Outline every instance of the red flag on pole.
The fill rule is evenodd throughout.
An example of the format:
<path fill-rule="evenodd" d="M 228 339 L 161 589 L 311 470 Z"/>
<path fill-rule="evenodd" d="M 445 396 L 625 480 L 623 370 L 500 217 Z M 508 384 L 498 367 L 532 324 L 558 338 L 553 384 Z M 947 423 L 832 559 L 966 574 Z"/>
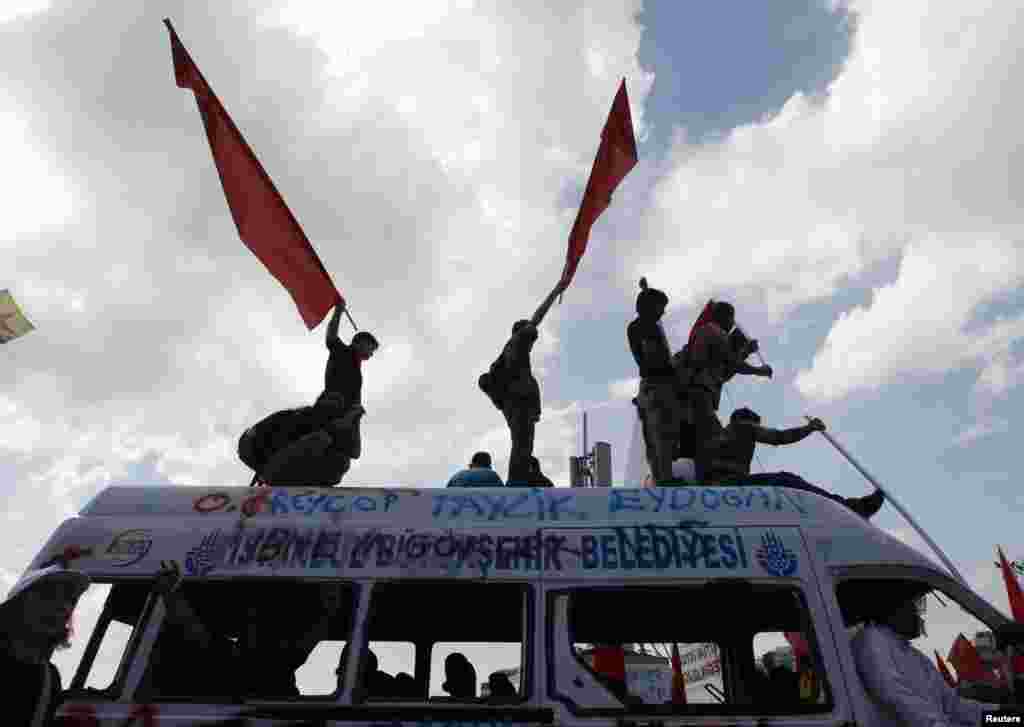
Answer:
<path fill-rule="evenodd" d="M 946 682 L 949 686 L 955 688 L 956 686 L 956 680 L 950 672 L 945 662 L 937 650 L 934 650 L 938 669 Z"/>
<path fill-rule="evenodd" d="M 1016 576 L 1013 572 L 1000 547 L 997 547 L 1002 572 L 1012 615 L 1015 621 L 1024 623 L 1024 593 Z"/>
<path fill-rule="evenodd" d="M 164 19 L 170 35 L 176 85 L 194 92 L 226 198 L 241 239 L 280 283 L 288 290 L 308 328 L 313 330 L 333 306 L 343 300 L 302 229 L 251 149 L 183 46 L 169 20 Z"/>
<path fill-rule="evenodd" d="M 672 673 L 671 692 L 673 704 L 687 704 L 685 685 L 685 678 L 682 671 L 681 664 L 681 659 L 677 643 L 673 642 L 671 654 L 671 665 Z"/>
<path fill-rule="evenodd" d="M 580 207 L 569 237 L 567 257 L 562 277 L 562 284 L 568 286 L 585 251 L 592 225 L 609 205 L 613 193 L 621 181 L 636 164 L 638 158 L 625 81 L 623 79 L 613 102 L 611 110 L 601 135 L 601 140 Z"/>

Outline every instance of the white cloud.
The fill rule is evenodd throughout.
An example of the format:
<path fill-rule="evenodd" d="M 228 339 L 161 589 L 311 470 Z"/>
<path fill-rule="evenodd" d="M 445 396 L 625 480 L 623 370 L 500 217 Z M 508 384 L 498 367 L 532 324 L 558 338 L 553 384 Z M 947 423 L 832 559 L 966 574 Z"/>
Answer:
<path fill-rule="evenodd" d="M 1017 318 L 993 326 L 971 325 L 976 306 L 1017 287 L 1024 272 L 1020 250 L 1022 152 L 1014 122 L 1022 106 L 1010 84 L 1021 72 L 1019 14 L 999 2 L 941 7 L 919 0 L 903 3 L 849 2 L 857 30 L 849 58 L 823 98 L 813 100 L 796 93 L 775 116 L 733 130 L 718 143 L 697 145 L 677 136 L 670 170 L 656 186 L 645 237 L 622 277 L 630 281 L 653 269 L 675 304 L 696 304 L 715 293 L 779 317 L 798 304 L 826 300 L 880 262 L 898 256 L 904 259 L 898 280 L 877 291 L 870 307 L 856 307 L 839 318 L 810 370 L 802 372 L 796 383 L 805 396 L 828 400 L 884 385 L 908 373 L 990 365 L 1022 331 Z"/>
<path fill-rule="evenodd" d="M 50 0 L 5 0 L 0 9 L 0 24 L 6 23 L 40 13 L 44 12 L 49 9 L 51 4 Z"/>
<path fill-rule="evenodd" d="M 622 399 L 631 399 L 637 395 L 639 384 L 639 377 L 632 377 L 626 379 L 618 380 L 611 382 L 608 387 L 610 397 L 615 400 Z"/>

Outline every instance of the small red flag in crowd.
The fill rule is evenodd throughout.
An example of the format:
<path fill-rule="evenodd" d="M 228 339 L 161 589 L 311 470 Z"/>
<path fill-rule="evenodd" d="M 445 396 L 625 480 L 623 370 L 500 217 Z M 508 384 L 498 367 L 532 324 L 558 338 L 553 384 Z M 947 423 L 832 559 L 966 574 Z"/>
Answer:
<path fill-rule="evenodd" d="M 681 664 L 681 659 L 677 643 L 673 642 L 671 656 L 672 680 L 671 686 L 672 704 L 686 704 L 685 678 L 682 671 Z"/>
<path fill-rule="evenodd" d="M 623 79 L 614 100 L 609 116 L 602 132 L 602 137 L 578 213 L 570 234 L 566 261 L 561 281 L 564 286 L 568 286 L 586 249 L 591 227 L 610 203 L 613 192 L 628 173 L 637 164 L 638 158 L 625 81 Z"/>
<path fill-rule="evenodd" d="M 288 290 L 308 328 L 314 329 L 332 308 L 343 300 L 302 229 L 251 149 L 183 46 L 169 20 L 164 20 L 170 35 L 176 84 L 194 92 L 226 198 L 241 239 L 278 281 Z"/>
<path fill-rule="evenodd" d="M 989 676 L 978 652 L 973 644 L 961 633 L 954 641 L 947 658 L 956 670 L 958 681 L 982 682 L 988 680 Z"/>

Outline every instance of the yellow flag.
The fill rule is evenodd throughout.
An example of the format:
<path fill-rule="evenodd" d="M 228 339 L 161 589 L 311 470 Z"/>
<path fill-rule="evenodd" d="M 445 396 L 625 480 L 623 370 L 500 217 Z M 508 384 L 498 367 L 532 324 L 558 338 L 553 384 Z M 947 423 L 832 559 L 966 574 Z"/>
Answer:
<path fill-rule="evenodd" d="M 8 342 L 24 335 L 34 329 L 33 325 L 29 322 L 7 290 L 0 290 L 0 344 Z"/>

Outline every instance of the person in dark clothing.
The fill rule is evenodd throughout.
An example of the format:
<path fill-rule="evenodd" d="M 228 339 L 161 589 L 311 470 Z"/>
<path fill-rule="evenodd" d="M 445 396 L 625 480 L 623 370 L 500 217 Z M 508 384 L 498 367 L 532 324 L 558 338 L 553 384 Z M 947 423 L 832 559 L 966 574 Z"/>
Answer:
<path fill-rule="evenodd" d="M 711 320 L 696 329 L 691 342 L 687 344 L 685 359 L 677 364 L 677 372 L 685 386 L 686 413 L 692 423 L 694 438 L 694 457 L 697 463 L 697 479 L 705 479 L 705 474 L 701 472 L 701 462 L 707 460 L 708 455 L 702 453 L 702 449 L 723 430 L 717 415 L 723 385 L 736 374 L 755 375 L 770 378 L 773 372 L 770 366 L 751 366 L 744 360 L 759 349 L 757 340 L 738 339 L 729 337 L 735 326 L 735 309 L 729 302 L 719 301 L 712 307 Z"/>
<path fill-rule="evenodd" d="M 511 447 L 507 484 L 516 485 L 529 481 L 529 461 L 533 454 L 536 423 L 540 418 L 542 406 L 539 385 L 532 371 L 530 355 L 539 335 L 537 329 L 556 298 L 565 288 L 561 281 L 539 307 L 531 319 L 516 321 L 512 328 L 512 335 L 504 347 L 498 360 L 492 368 L 491 375 L 498 380 L 496 402 L 504 415 L 510 431 Z"/>
<path fill-rule="evenodd" d="M 360 419 L 365 412 L 361 402 L 362 376 L 361 364 L 372 357 L 379 345 L 375 337 L 366 331 L 356 332 L 350 345 L 343 342 L 338 335 L 341 316 L 345 309 L 344 303 L 339 301 L 327 326 L 326 340 L 329 356 L 325 372 L 325 388 L 313 407 L 302 411 L 292 419 L 293 436 L 287 444 L 273 453 L 260 474 L 262 480 L 268 484 L 282 486 L 333 486 L 339 484 L 350 467 L 351 459 L 358 459 L 361 453 Z"/>
<path fill-rule="evenodd" d="M 732 413 L 729 424 L 700 451 L 706 460 L 698 463 L 698 470 L 704 473 L 703 485 L 724 485 L 739 480 L 748 485 L 755 485 L 763 481 L 768 484 L 813 492 L 843 504 L 864 517 L 869 518 L 878 512 L 884 502 L 884 494 L 879 490 L 868 496 L 857 498 L 844 498 L 811 485 L 798 476 L 785 472 L 756 475 L 750 475 L 750 468 L 756 445 L 760 443 L 777 446 L 796 443 L 818 431 L 825 431 L 825 424 L 819 419 L 813 419 L 806 425 L 784 430 L 774 429 L 762 426 L 760 416 L 748 408 L 741 408 Z"/>
<path fill-rule="evenodd" d="M 636 301 L 637 318 L 627 326 L 627 339 L 640 375 L 639 393 L 634 401 L 639 411 L 648 464 L 655 483 L 660 485 L 672 481 L 672 466 L 683 413 L 679 381 L 672 363 L 670 348 L 660 322 L 668 303 L 668 297 L 663 291 L 648 287 L 646 279 L 640 279 L 641 290 Z"/>
<path fill-rule="evenodd" d="M 449 694 L 454 700 L 464 701 L 474 699 L 476 695 L 476 671 L 465 655 L 458 652 L 447 655 L 444 664 L 446 681 L 442 685 L 442 689 Z"/>
<path fill-rule="evenodd" d="M 28 572 L 13 586 L 0 606 L 0 671 L 4 676 L 3 724 L 37 727 L 50 725 L 59 702 L 62 688 L 60 674 L 50 660 L 54 651 L 69 646 L 71 617 L 78 600 L 90 584 L 89 577 L 80 572 L 66 569 L 59 564 Z"/>
<path fill-rule="evenodd" d="M 489 701 L 498 702 L 512 700 L 516 699 L 518 696 L 516 688 L 507 673 L 503 672 L 494 672 L 488 677 Z"/>

